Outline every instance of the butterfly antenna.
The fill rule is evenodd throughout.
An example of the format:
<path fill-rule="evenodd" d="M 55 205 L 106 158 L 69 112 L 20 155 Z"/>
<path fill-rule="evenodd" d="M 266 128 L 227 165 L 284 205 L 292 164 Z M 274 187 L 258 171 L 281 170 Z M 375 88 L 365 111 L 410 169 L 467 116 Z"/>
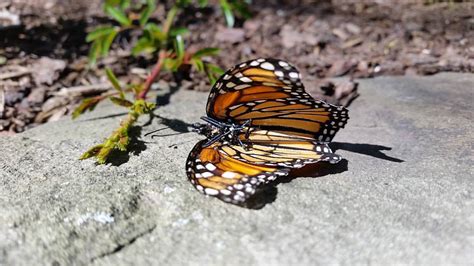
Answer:
<path fill-rule="evenodd" d="M 149 132 L 144 135 L 145 137 L 149 135 L 163 130 L 168 128 L 170 127 L 165 127 L 163 128 L 162 128 Z"/>
<path fill-rule="evenodd" d="M 226 126 L 226 124 L 212 118 L 206 116 L 202 116 L 201 119 L 206 122 L 218 128 L 222 128 Z"/>
<path fill-rule="evenodd" d="M 157 135 L 152 135 L 151 138 L 153 139 L 155 137 L 164 137 L 177 135 L 181 134 L 190 133 L 188 132 L 180 132 L 176 133 L 167 134 Z M 144 135 L 145 137 L 160 131 L 167 129 L 169 129 L 169 127 L 165 127 L 163 128 L 162 128 L 149 132 Z"/>

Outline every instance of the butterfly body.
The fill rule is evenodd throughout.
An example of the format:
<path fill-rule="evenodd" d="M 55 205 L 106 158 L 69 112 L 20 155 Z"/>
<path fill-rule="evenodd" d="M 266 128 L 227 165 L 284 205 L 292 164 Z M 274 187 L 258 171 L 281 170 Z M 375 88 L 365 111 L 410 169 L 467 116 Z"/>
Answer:
<path fill-rule="evenodd" d="M 227 123 L 216 120 L 212 118 L 204 116 L 200 118 L 209 124 L 194 124 L 194 128 L 196 132 L 204 135 L 208 138 L 207 142 L 202 145 L 205 147 L 209 146 L 215 142 L 221 140 L 235 144 L 239 144 L 244 147 L 244 144 L 238 136 L 242 131 L 249 132 L 250 130 L 249 125 L 251 124 L 251 120 L 246 121 L 245 123 L 241 125 L 232 123 Z"/>
<path fill-rule="evenodd" d="M 188 178 L 197 189 L 205 194 L 217 197 L 227 202 L 238 204 L 245 202 L 247 198 L 254 194 L 259 186 L 274 180 L 279 176 L 287 175 L 290 170 L 321 161 L 336 163 L 342 159 L 339 155 L 333 154 L 327 143 L 331 141 L 338 130 L 346 124 L 348 117 L 346 109 L 314 99 L 304 91 L 299 72 L 287 62 L 276 59 L 265 59 L 261 58 L 242 63 L 228 70 L 216 83 L 211 90 L 206 107 L 207 116 L 202 118 L 207 124 L 196 124 L 196 131 L 206 136 L 206 140 L 198 142 L 188 156 L 186 167 Z"/>

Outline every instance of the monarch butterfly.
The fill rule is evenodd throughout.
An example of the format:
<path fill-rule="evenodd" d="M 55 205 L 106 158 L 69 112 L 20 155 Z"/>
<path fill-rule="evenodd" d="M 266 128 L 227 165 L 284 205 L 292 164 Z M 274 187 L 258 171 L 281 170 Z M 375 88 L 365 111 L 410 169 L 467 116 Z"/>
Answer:
<path fill-rule="evenodd" d="M 201 117 L 207 124 L 194 124 L 196 131 L 208 137 L 197 143 L 189 154 L 186 164 L 187 176 L 196 189 L 207 195 L 215 196 L 224 201 L 236 204 L 242 204 L 255 193 L 258 187 L 287 174 L 293 168 L 300 168 L 307 164 L 323 161 L 336 163 L 342 160 L 340 156 L 332 152 L 328 145 L 338 130 L 344 127 L 348 119 L 348 111 L 343 107 L 336 106 L 314 99 L 305 91 L 298 71 L 286 61 L 270 58 L 266 59 L 260 58 L 239 64 L 225 72 L 212 87 L 206 107 L 207 116 Z"/>

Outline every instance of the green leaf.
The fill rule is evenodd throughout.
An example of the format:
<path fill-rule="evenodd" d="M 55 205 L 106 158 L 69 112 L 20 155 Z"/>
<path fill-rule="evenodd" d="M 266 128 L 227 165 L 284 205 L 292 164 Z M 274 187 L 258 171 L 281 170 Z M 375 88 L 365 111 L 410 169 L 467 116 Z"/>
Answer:
<path fill-rule="evenodd" d="M 132 23 L 123 11 L 117 8 L 111 6 L 107 6 L 106 9 L 106 13 L 112 17 L 123 26 L 130 26 Z"/>
<path fill-rule="evenodd" d="M 231 4 L 232 9 L 236 11 L 239 15 L 245 19 L 247 19 L 251 17 L 252 15 L 248 7 L 248 5 L 252 2 L 250 1 L 246 1 L 238 0 L 236 1 L 232 1 Z"/>
<path fill-rule="evenodd" d="M 197 58 L 192 58 L 192 62 L 194 66 L 195 66 L 197 70 L 203 72 L 201 71 L 205 71 L 205 67 L 203 61 L 201 59 Z"/>
<path fill-rule="evenodd" d="M 205 71 L 212 86 L 213 85 L 214 85 L 218 78 L 219 77 L 224 74 L 224 70 L 217 66 L 209 63 L 206 63 L 205 66 Z"/>
<path fill-rule="evenodd" d="M 132 107 L 131 108 L 132 111 L 137 113 L 138 114 L 144 114 L 152 112 L 153 110 L 156 106 L 154 103 L 148 102 L 142 99 L 139 99 L 134 102 Z"/>
<path fill-rule="evenodd" d="M 177 6 L 181 8 L 183 8 L 190 4 L 193 1 L 189 0 L 177 0 L 176 3 Z"/>
<path fill-rule="evenodd" d="M 147 23 L 145 26 L 145 31 L 149 33 L 152 37 L 161 41 L 165 41 L 167 37 L 163 32 L 159 26 L 154 23 Z"/>
<path fill-rule="evenodd" d="M 133 103 L 123 98 L 113 97 L 109 97 L 110 100 L 115 104 L 119 106 L 126 107 L 128 108 L 129 107 L 133 105 Z"/>
<path fill-rule="evenodd" d="M 184 48 L 184 42 L 180 34 L 175 37 L 174 48 L 177 57 L 180 61 L 183 57 L 184 58 L 185 49 Z"/>
<path fill-rule="evenodd" d="M 101 52 L 101 56 L 105 56 L 107 55 L 114 40 L 118 33 L 118 29 L 116 28 L 114 28 L 114 30 L 104 37 L 104 39 L 102 43 Z"/>
<path fill-rule="evenodd" d="M 171 58 L 166 58 L 164 61 L 164 68 L 168 70 L 173 72 L 177 71 L 177 70 L 179 66 L 179 61 L 175 59 Z"/>
<path fill-rule="evenodd" d="M 143 84 L 132 84 L 127 87 L 132 90 L 134 94 L 134 95 L 138 96 L 143 89 Z"/>
<path fill-rule="evenodd" d="M 104 146 L 103 144 L 99 144 L 97 145 L 96 145 L 91 148 L 84 153 L 83 153 L 79 159 L 82 160 L 97 156 L 100 152 Z"/>
<path fill-rule="evenodd" d="M 227 0 L 220 0 L 219 2 L 221 6 L 222 11 L 223 11 L 226 22 L 228 27 L 233 27 L 235 22 L 235 20 L 234 16 L 232 12 L 231 6 L 229 4 Z"/>
<path fill-rule="evenodd" d="M 124 93 L 121 87 L 117 78 L 110 68 L 106 68 L 106 74 L 108 79 L 111 83 L 114 88 L 120 93 L 120 98 L 123 99 L 125 98 Z"/>
<path fill-rule="evenodd" d="M 120 6 L 122 10 L 123 10 L 127 9 L 130 5 L 131 4 L 131 0 L 120 0 Z"/>
<path fill-rule="evenodd" d="M 103 145 L 103 146 L 95 156 L 98 164 L 105 164 L 107 161 L 108 157 L 112 151 L 114 146 L 115 145 Z"/>
<path fill-rule="evenodd" d="M 190 31 L 186 28 L 182 27 L 177 27 L 179 28 L 174 28 L 170 30 L 169 35 L 175 37 L 173 36 L 183 35 L 189 32 Z"/>
<path fill-rule="evenodd" d="M 165 60 L 163 64 L 164 69 L 168 70 L 172 72 L 176 71 L 177 70 L 179 69 L 176 67 L 175 68 L 176 64 L 176 59 L 170 58 L 165 58 Z"/>
<path fill-rule="evenodd" d="M 197 51 L 197 52 L 193 54 L 192 58 L 200 58 L 204 56 L 218 55 L 217 54 L 219 53 L 220 49 L 218 48 L 214 48 L 208 47 L 210 48 L 204 48 Z"/>
<path fill-rule="evenodd" d="M 156 8 L 155 1 L 153 0 L 147 0 L 147 5 L 144 11 L 142 11 L 139 21 L 141 26 L 144 26 L 148 21 L 151 15 L 155 10 Z"/>
<path fill-rule="evenodd" d="M 208 4 L 208 0 L 198 0 L 198 3 L 201 8 L 206 7 Z"/>
<path fill-rule="evenodd" d="M 168 11 L 166 19 L 163 25 L 163 32 L 168 35 L 168 31 L 169 31 L 174 20 L 179 9 L 178 8 L 178 4 L 174 6 Z"/>
<path fill-rule="evenodd" d="M 95 65 L 98 57 L 100 53 L 100 49 L 102 44 L 102 40 L 98 39 L 93 42 L 89 51 L 89 56 L 88 54 L 89 61 L 89 65 Z"/>
<path fill-rule="evenodd" d="M 93 111 L 96 106 L 101 100 L 102 99 L 98 98 L 94 97 L 95 98 L 88 98 L 84 99 L 80 105 L 73 111 L 72 115 L 72 119 L 74 119 L 76 118 L 85 112 L 89 110 L 89 111 Z"/>
<path fill-rule="evenodd" d="M 119 149 L 121 151 L 126 151 L 127 149 L 127 147 L 129 143 L 129 137 L 127 136 L 121 136 L 119 140 L 117 141 L 116 145 L 117 149 Z"/>
<path fill-rule="evenodd" d="M 136 56 L 141 53 L 145 52 L 146 53 L 153 53 L 157 48 L 152 41 L 151 41 L 145 36 L 143 36 L 137 41 L 135 45 L 132 49 L 132 55 Z"/>
<path fill-rule="evenodd" d="M 86 38 L 86 42 L 90 42 L 107 35 L 111 32 L 114 31 L 114 27 L 112 26 L 103 26 L 95 29 L 91 32 L 87 34 Z"/>
<path fill-rule="evenodd" d="M 205 64 L 207 69 L 208 69 L 213 73 L 220 76 L 224 74 L 225 71 L 221 68 L 219 66 L 212 64 L 208 63 L 206 64 Z"/>

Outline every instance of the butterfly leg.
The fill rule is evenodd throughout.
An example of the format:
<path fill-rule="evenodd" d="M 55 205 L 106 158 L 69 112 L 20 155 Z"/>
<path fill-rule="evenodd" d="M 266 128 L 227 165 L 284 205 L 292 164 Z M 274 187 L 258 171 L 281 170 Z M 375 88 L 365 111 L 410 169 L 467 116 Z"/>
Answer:
<path fill-rule="evenodd" d="M 224 132 L 222 133 L 221 133 L 215 136 L 210 139 L 204 144 L 203 143 L 203 147 L 207 147 L 216 142 L 225 137 L 225 135 L 229 134 L 229 132 Z"/>
<path fill-rule="evenodd" d="M 250 129 L 252 121 L 252 119 L 250 119 L 246 121 L 245 124 L 249 123 L 248 124 L 247 130 L 245 136 L 245 140 L 248 141 L 250 133 Z"/>
<path fill-rule="evenodd" d="M 245 144 L 241 144 L 241 145 L 244 149 L 248 151 L 250 149 L 250 145 L 246 143 L 249 143 L 249 138 L 251 129 L 252 119 L 248 119 L 242 126 L 243 127 L 247 127 L 245 134 Z"/>

